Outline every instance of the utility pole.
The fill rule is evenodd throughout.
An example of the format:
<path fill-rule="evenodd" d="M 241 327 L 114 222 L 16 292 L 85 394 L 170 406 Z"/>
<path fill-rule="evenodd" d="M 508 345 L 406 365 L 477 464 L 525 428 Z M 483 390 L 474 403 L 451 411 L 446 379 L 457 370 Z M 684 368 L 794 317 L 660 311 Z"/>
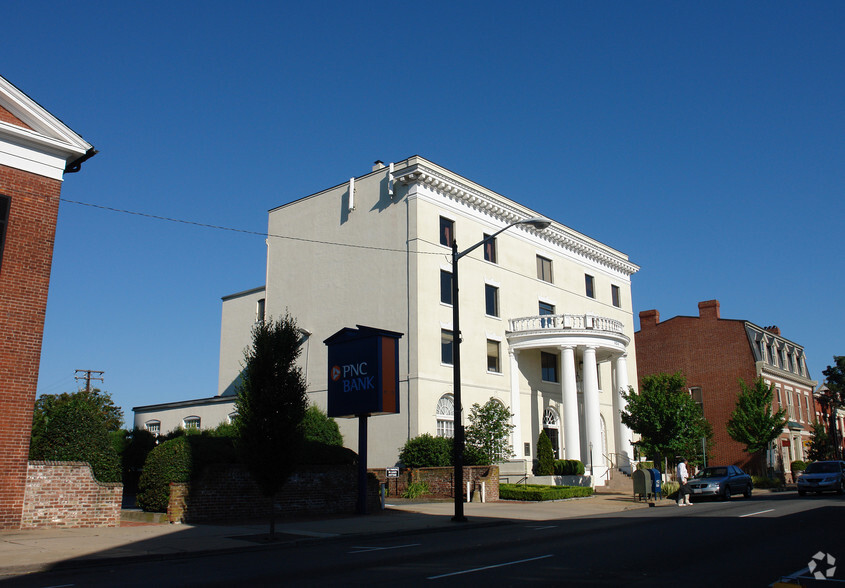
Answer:
<path fill-rule="evenodd" d="M 85 389 L 86 393 L 90 393 L 92 380 L 103 382 L 103 377 L 104 371 L 90 370 L 74 370 L 77 375 L 73 378 L 78 381 L 81 380 L 85 380 Z"/>

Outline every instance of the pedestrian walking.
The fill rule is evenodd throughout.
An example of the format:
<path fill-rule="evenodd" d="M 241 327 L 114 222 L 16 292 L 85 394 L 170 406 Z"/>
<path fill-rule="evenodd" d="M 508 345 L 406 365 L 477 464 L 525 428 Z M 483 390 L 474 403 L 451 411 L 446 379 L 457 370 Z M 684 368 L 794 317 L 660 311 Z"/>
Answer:
<path fill-rule="evenodd" d="M 679 484 L 679 491 L 677 503 L 679 507 L 692 505 L 689 497 L 691 492 L 688 483 L 689 476 L 688 463 L 686 458 L 682 458 L 676 468 L 676 478 Z"/>

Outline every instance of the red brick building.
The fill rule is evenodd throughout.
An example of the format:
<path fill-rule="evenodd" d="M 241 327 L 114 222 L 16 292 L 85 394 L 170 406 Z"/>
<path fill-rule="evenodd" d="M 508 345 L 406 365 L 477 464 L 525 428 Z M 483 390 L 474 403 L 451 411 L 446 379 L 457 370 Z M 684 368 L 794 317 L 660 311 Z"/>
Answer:
<path fill-rule="evenodd" d="M 5 79 L 0 76 L 0 383 L 0 525 L 0 529 L 20 529 L 24 503 L 31 424 L 35 398 L 60 191 L 64 174 L 80 170 L 81 163 L 96 153 L 91 145 Z"/>
<path fill-rule="evenodd" d="M 773 409 L 786 408 L 788 422 L 769 457 L 776 470 L 789 472 L 791 461 L 805 459 L 811 433 L 810 425 L 816 418 L 818 410 L 813 395 L 815 384 L 807 370 L 803 346 L 782 337 L 777 327 L 761 327 L 744 320 L 721 319 L 719 300 L 699 302 L 699 316 L 677 316 L 661 323 L 658 310 L 640 311 L 640 330 L 635 333 L 638 377 L 664 372 L 669 373 L 680 371 L 685 375 L 692 397 L 702 405 L 704 415 L 713 428 L 715 445 L 707 458 L 708 464 L 732 464 L 751 470 L 751 456 L 727 434 L 726 424 L 735 408 L 740 389 L 739 378 L 751 385 L 758 376 L 775 386 Z"/>

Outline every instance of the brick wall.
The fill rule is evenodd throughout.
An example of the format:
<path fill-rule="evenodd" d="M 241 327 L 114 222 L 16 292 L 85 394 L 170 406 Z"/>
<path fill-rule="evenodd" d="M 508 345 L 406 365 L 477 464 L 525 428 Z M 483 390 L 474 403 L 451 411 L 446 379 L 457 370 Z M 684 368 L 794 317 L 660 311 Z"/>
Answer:
<path fill-rule="evenodd" d="M 740 391 L 739 378 L 751 386 L 757 377 L 757 366 L 745 328 L 745 321 L 720 318 L 720 302 L 713 300 L 699 303 L 699 316 L 678 316 L 661 323 L 657 310 L 644 311 L 639 314 L 641 329 L 634 334 L 637 353 L 637 370 L 641 385 L 643 376 L 664 372 L 669 373 L 680 371 L 685 375 L 689 387 L 700 387 L 702 391 L 704 415 L 713 428 L 714 446 L 707 456 L 708 464 L 734 464 L 751 471 L 757 471 L 758 462 L 752 463 L 754 457 L 746 452 L 743 445 L 733 440 L 727 432 L 727 422 L 736 407 L 736 401 Z M 774 411 L 779 408 L 775 397 Z"/>
<path fill-rule="evenodd" d="M 406 491 L 409 484 L 416 482 L 427 483 L 429 490 L 428 496 L 443 498 L 454 498 L 454 467 L 443 467 L 439 468 L 423 468 L 401 469 L 398 478 L 387 478 L 385 469 L 370 469 L 379 482 L 386 484 L 387 496 L 400 496 Z M 499 500 L 499 466 L 465 466 L 463 470 L 464 486 L 462 490 L 462 494 L 466 500 L 466 483 L 470 483 L 473 490 L 479 489 L 481 483 L 486 484 L 486 501 L 495 501 Z"/>
<path fill-rule="evenodd" d="M 73 527 L 117 527 L 120 523 L 123 486 L 119 483 L 101 483 L 94 478 L 89 464 L 84 462 L 31 461 L 28 465 L 26 479 L 26 489 L 20 525 L 21 529 Z"/>
<path fill-rule="evenodd" d="M 170 498 L 167 512 L 170 522 L 192 522 L 261 519 L 266 518 L 269 512 L 270 501 L 262 496 L 257 486 L 243 467 L 236 465 L 214 465 L 206 469 L 198 480 L 189 484 L 175 483 L 170 484 Z M 356 513 L 358 493 L 356 466 L 317 466 L 303 469 L 292 475 L 275 498 L 276 514 L 281 517 L 307 514 L 344 513 Z M 377 480 L 371 475 L 368 491 L 368 510 L 373 511 L 380 509 Z"/>
<path fill-rule="evenodd" d="M 61 182 L 0 165 L 0 193 L 11 198 L 5 245 L 0 264 L 0 380 L 4 383 L 0 400 L 0 515 L 0 529 L 15 529 L 20 527 L 23 510 L 32 414 L 35 398 L 61 183 Z"/>

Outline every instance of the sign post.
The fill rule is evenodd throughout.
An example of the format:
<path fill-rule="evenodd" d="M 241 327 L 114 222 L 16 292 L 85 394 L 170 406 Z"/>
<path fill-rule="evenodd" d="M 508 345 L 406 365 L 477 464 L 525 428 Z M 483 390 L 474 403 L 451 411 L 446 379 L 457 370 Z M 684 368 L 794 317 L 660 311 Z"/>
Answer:
<path fill-rule="evenodd" d="M 328 348 L 328 397 L 327 416 L 341 418 L 358 418 L 359 424 L 358 455 L 358 483 L 359 487 L 358 510 L 359 514 L 366 514 L 367 480 L 367 450 L 368 416 L 399 413 L 398 344 L 401 333 L 357 325 L 357 329 L 345 327 L 324 341 Z"/>

